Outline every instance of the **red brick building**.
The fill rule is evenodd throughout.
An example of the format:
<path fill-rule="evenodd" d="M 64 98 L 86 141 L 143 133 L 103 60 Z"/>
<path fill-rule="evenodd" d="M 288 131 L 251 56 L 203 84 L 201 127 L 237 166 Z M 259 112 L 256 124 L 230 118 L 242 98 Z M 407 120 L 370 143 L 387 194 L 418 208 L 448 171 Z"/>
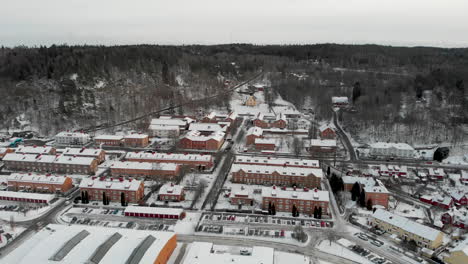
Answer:
<path fill-rule="evenodd" d="M 239 115 L 235 112 L 230 112 L 232 113 L 229 113 L 227 117 L 223 120 L 226 122 L 230 122 L 232 126 L 232 124 L 237 120 L 238 116 Z"/>
<path fill-rule="evenodd" d="M 245 205 L 249 205 L 247 206 L 253 205 L 253 198 L 251 193 L 247 189 L 241 188 L 241 190 L 234 190 L 230 193 L 228 194 L 229 196 L 230 203 L 233 205 L 240 205 L 238 204 Z"/>
<path fill-rule="evenodd" d="M 315 139 L 311 139 L 310 143 L 309 150 L 312 154 L 330 154 L 336 152 L 337 147 L 336 140 L 325 140 Z"/>
<path fill-rule="evenodd" d="M 372 200 L 372 205 L 374 206 L 378 205 L 383 207 L 388 208 L 389 196 L 389 192 L 380 180 L 375 180 L 372 178 L 366 177 L 343 176 L 344 190 L 347 191 L 351 191 L 354 184 L 358 181 L 361 191 L 365 191 L 365 197 L 366 203 L 368 200 Z"/>
<path fill-rule="evenodd" d="M 334 128 L 327 124 L 319 127 L 320 138 L 323 139 L 335 139 L 336 137 L 336 133 L 334 129 Z"/>
<path fill-rule="evenodd" d="M 272 138 L 256 138 L 254 142 L 255 149 L 258 151 L 268 150 L 273 151 L 276 149 L 276 140 Z"/>
<path fill-rule="evenodd" d="M 56 150 L 54 147 L 46 146 L 24 146 L 22 145 L 17 148 L 16 148 L 14 152 L 18 154 L 35 154 L 50 155 L 54 155 L 56 154 Z"/>
<path fill-rule="evenodd" d="M 259 127 L 252 127 L 248 130 L 246 138 L 246 145 L 250 145 L 254 144 L 256 139 L 259 138 L 263 138 L 263 129 Z"/>
<path fill-rule="evenodd" d="M 133 134 L 132 134 L 124 136 L 124 142 L 125 146 L 132 147 L 145 147 L 149 145 L 149 136 L 145 134 L 137 133 Z"/>
<path fill-rule="evenodd" d="M 161 163 L 141 162 L 121 161 L 117 161 L 112 163 L 110 167 L 112 177 L 113 176 L 130 176 L 135 177 L 140 176 L 147 177 L 155 179 L 168 181 L 169 180 L 175 180 L 180 174 L 180 165 L 173 163 Z"/>
<path fill-rule="evenodd" d="M 180 185 L 175 185 L 172 183 L 168 183 L 160 187 L 158 194 L 158 200 L 164 201 L 179 202 L 184 200 L 185 199 L 184 194 L 184 187 Z"/>
<path fill-rule="evenodd" d="M 30 203 L 43 203 L 47 204 L 55 198 L 55 194 L 30 193 L 26 192 L 2 191 L 1 191 L 0 194 L 0 200 L 11 201 Z"/>
<path fill-rule="evenodd" d="M 465 192 L 461 190 L 455 190 L 450 193 L 452 199 L 456 206 L 464 206 L 468 205 L 468 198 Z"/>
<path fill-rule="evenodd" d="M 278 128 L 282 129 L 286 128 L 288 123 L 286 118 L 284 114 L 280 113 L 280 114 L 275 116 L 275 119 L 265 119 L 265 117 L 263 113 L 258 113 L 256 117 L 253 121 L 254 126 L 266 129 L 267 128 Z"/>
<path fill-rule="evenodd" d="M 79 157 L 59 155 L 46 155 L 26 154 L 8 153 L 3 159 L 6 168 L 11 170 L 26 171 L 58 172 L 61 173 L 79 173 L 94 174 L 97 170 L 98 162 L 96 159 L 88 157 Z"/>
<path fill-rule="evenodd" d="M 211 169 L 214 165 L 214 159 L 212 155 L 198 154 L 192 154 L 184 153 L 186 154 L 178 153 L 160 153 L 154 152 L 150 153 L 144 152 L 128 152 L 126 155 L 125 160 L 130 161 L 141 162 L 164 163 L 173 163 L 191 167 L 192 168 L 200 170 Z"/>
<path fill-rule="evenodd" d="M 441 215 L 441 222 L 445 224 L 446 225 L 450 225 L 459 228 L 464 229 L 468 229 L 468 213 L 466 209 L 462 208 L 459 210 L 455 208 L 453 208 Z"/>
<path fill-rule="evenodd" d="M 39 193 L 65 193 L 73 187 L 73 183 L 71 177 L 61 176 L 53 176 L 49 174 L 43 175 L 34 174 L 28 173 L 12 173 L 8 178 L 8 189 L 12 191 L 41 192 Z"/>
<path fill-rule="evenodd" d="M 81 196 L 87 194 L 90 201 L 91 200 L 102 201 L 105 195 L 111 203 L 112 202 L 120 203 L 123 195 L 126 202 L 131 203 L 138 203 L 144 196 L 144 183 L 145 182 L 131 179 L 125 180 L 122 178 L 115 179 L 111 178 L 109 179 L 93 177 L 90 179 L 83 179 L 79 187 L 80 188 Z"/>
<path fill-rule="evenodd" d="M 293 167 L 310 168 L 320 168 L 319 162 L 318 160 L 300 159 L 286 158 L 268 157 L 254 156 L 250 156 L 236 155 L 234 163 L 241 164 L 254 165 L 277 166 Z"/>
<path fill-rule="evenodd" d="M 253 121 L 253 125 L 256 127 L 264 128 L 268 128 L 269 127 L 268 122 L 264 120 L 264 114 L 259 112 L 256 117 Z"/>
<path fill-rule="evenodd" d="M 13 153 L 14 151 L 14 149 L 10 148 L 0 148 L 0 160 L 3 159 L 4 156 L 9 153 Z"/>
<path fill-rule="evenodd" d="M 211 113 L 203 117 L 200 121 L 202 123 L 217 123 L 217 119 L 216 112 L 211 112 Z"/>
<path fill-rule="evenodd" d="M 207 136 L 202 135 L 199 131 L 189 131 L 179 142 L 180 147 L 184 149 L 210 150 L 219 150 L 224 142 L 225 133 L 220 131 L 219 131 Z"/>
<path fill-rule="evenodd" d="M 89 157 L 94 158 L 99 162 L 97 163 L 101 163 L 105 161 L 105 152 L 103 149 L 91 148 L 87 148 L 84 147 L 80 148 L 65 148 L 63 152 L 61 154 L 65 156 L 82 157 Z"/>
<path fill-rule="evenodd" d="M 100 144 L 107 146 L 122 146 L 124 143 L 124 138 L 123 136 L 111 135 L 99 135 L 101 136 L 96 136 L 94 139 L 96 145 L 102 145 Z"/>
<path fill-rule="evenodd" d="M 294 206 L 298 210 L 299 214 L 308 215 L 313 215 L 315 208 L 322 208 L 322 215 L 329 215 L 329 196 L 328 191 L 323 191 L 315 189 L 311 190 L 306 188 L 301 190 L 297 189 L 295 190 L 291 188 L 285 189 L 276 188 L 275 186 L 272 187 L 266 187 L 262 188 L 262 210 L 268 210 L 270 204 L 275 207 L 275 210 L 279 212 L 292 212 Z"/>
<path fill-rule="evenodd" d="M 253 165 L 237 164 L 233 164 L 231 170 L 232 178 L 232 182 L 236 183 L 253 184 L 287 186 L 293 186 L 313 188 L 320 188 L 320 182 L 323 176 L 323 173 L 321 169 L 311 168 L 301 168 L 277 166 Z"/>

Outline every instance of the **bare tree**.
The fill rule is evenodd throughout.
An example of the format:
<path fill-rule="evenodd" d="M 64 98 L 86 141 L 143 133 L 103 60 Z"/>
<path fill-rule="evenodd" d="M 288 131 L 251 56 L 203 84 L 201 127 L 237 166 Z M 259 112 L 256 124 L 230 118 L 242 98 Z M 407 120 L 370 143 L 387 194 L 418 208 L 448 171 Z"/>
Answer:
<path fill-rule="evenodd" d="M 300 225 L 298 225 L 294 227 L 294 231 L 295 237 L 297 240 L 301 242 L 305 242 L 307 239 L 307 235 L 304 231 L 302 226 Z"/>
<path fill-rule="evenodd" d="M 297 157 L 301 154 L 302 148 L 301 140 L 297 137 L 294 137 L 292 145 L 293 151 L 295 156 Z"/>
<path fill-rule="evenodd" d="M 331 243 L 337 240 L 338 238 L 338 237 L 334 230 L 329 229 L 325 229 L 323 230 L 322 231 L 322 232 L 326 239 L 329 241 L 331 247 Z"/>

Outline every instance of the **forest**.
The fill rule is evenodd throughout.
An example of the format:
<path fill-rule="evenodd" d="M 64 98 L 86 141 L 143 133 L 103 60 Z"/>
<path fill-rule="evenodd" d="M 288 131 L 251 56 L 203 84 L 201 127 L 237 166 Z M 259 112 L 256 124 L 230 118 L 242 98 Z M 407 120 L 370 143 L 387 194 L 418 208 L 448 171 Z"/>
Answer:
<path fill-rule="evenodd" d="M 313 109 L 319 119 L 327 120 L 331 117 L 330 97 L 334 95 L 348 96 L 357 112 L 344 113 L 341 117 L 351 133 L 378 140 L 393 140 L 405 135 L 410 135 L 405 141 L 419 143 L 418 137 L 427 138 L 425 134 L 432 131 L 431 139 L 438 141 L 463 141 L 463 126 L 468 123 L 468 93 L 466 85 L 468 78 L 468 49 L 450 49 L 423 47 L 396 47 L 372 45 L 343 45 L 333 44 L 269 46 L 242 44 L 205 46 L 196 45 L 180 46 L 137 45 L 133 46 L 76 46 L 60 45 L 33 47 L 0 48 L 0 55 L 0 127 L 4 130 L 22 129 L 32 127 L 43 135 L 50 135 L 58 131 L 126 120 L 166 106 L 216 93 L 223 88 L 224 81 L 241 82 L 261 70 L 269 80 L 275 93 L 292 102 L 299 108 Z M 206 104 L 179 109 L 181 113 L 207 109 L 212 105 L 229 109 L 229 95 Z M 146 122 L 134 123 L 136 129 L 145 127 Z"/>

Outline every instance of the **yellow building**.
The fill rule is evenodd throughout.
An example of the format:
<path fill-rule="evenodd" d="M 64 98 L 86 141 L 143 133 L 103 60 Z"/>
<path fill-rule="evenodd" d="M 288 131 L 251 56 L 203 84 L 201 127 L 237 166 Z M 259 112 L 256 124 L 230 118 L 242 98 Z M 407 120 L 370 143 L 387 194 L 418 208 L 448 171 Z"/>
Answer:
<path fill-rule="evenodd" d="M 250 106 L 253 107 L 257 105 L 256 97 L 252 95 L 250 95 L 247 99 L 245 103 L 246 106 Z"/>
<path fill-rule="evenodd" d="M 418 246 L 431 249 L 435 249 L 442 245 L 443 237 L 443 233 L 440 231 L 418 223 L 401 216 L 392 213 L 382 209 L 378 209 L 373 213 L 372 218 L 372 225 L 377 227 L 380 229 L 389 233 L 397 235 L 400 239 L 409 241 L 414 240 Z"/>
<path fill-rule="evenodd" d="M 450 256 L 447 257 L 443 260 L 447 263 L 452 264 L 464 264 L 468 263 L 468 238 L 463 241 L 450 252 Z"/>

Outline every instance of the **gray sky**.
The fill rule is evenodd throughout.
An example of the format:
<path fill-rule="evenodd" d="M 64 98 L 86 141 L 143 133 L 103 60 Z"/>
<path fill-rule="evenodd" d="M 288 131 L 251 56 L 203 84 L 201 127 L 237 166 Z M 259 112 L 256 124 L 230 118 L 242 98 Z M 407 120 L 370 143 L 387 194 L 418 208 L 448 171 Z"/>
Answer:
<path fill-rule="evenodd" d="M 420 45 L 450 47 L 468 47 L 468 0 L 260 0 L 54 0 L 1 0 L 0 11 L 0 45 L 13 46 L 17 45 L 84 44 L 190 44 L 245 43 L 268 44 L 308 44 L 329 42 L 354 44 L 371 43 L 410 46 Z"/>

